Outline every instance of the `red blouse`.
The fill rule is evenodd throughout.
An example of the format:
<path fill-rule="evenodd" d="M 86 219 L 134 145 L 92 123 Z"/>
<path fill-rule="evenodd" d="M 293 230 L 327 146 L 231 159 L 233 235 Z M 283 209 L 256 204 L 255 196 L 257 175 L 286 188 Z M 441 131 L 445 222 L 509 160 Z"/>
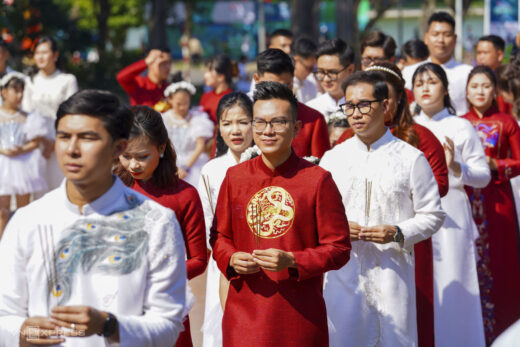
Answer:
<path fill-rule="evenodd" d="M 223 96 L 232 92 L 232 89 L 228 88 L 228 89 L 222 92 L 217 94 L 215 91 L 211 91 L 207 92 L 202 95 L 200 100 L 199 105 L 203 107 L 204 112 L 208 113 L 212 121 L 216 124 L 217 122 L 217 108 L 220 101 Z"/>
<path fill-rule="evenodd" d="M 520 174 L 520 156 L 520 128 L 516 120 L 510 115 L 499 111 L 492 105 L 484 114 L 482 118 L 479 117 L 473 108 L 463 117 L 471 122 L 480 138 L 483 145 L 486 156 L 496 159 L 497 171 L 493 178 L 496 183 L 508 180 Z"/>
<path fill-rule="evenodd" d="M 147 68 L 147 66 L 144 59 L 127 66 L 116 75 L 117 80 L 121 86 L 129 96 L 131 105 L 144 105 L 152 107 L 158 102 L 163 99 L 164 95 L 163 94 L 167 84 L 165 82 L 160 85 L 158 85 L 153 82 L 146 76 L 141 75 Z"/>
<path fill-rule="evenodd" d="M 175 187 L 164 189 L 159 189 L 136 180 L 132 188 L 136 191 L 148 197 L 162 205 L 173 210 L 179 222 L 183 235 L 186 247 L 187 262 L 186 260 L 188 280 L 196 277 L 204 272 L 208 262 L 207 255 L 206 235 L 203 208 L 197 190 L 187 182 L 180 179 Z"/>
<path fill-rule="evenodd" d="M 298 105 L 298 118 L 302 123 L 302 128 L 296 137 L 293 139 L 292 146 L 296 154 L 301 157 L 310 156 L 321 158 L 326 151 L 330 149 L 329 135 L 327 125 L 323 116 L 320 112 L 299 102 Z"/>

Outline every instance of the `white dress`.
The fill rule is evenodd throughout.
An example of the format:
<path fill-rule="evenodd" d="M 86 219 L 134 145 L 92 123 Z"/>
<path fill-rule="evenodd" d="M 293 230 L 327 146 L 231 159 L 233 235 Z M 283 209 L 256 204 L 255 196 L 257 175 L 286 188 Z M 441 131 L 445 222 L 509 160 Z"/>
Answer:
<path fill-rule="evenodd" d="M 162 114 L 164 123 L 168 132 L 169 137 L 177 156 L 177 166 L 179 167 L 186 164 L 190 157 L 196 146 L 196 140 L 201 137 L 207 140 L 213 137 L 214 125 L 205 112 L 199 107 L 193 107 L 189 112 L 185 119 L 180 118 L 174 115 L 173 111 L 169 110 Z M 195 187 L 199 183 L 200 171 L 204 165 L 208 162 L 209 158 L 206 152 L 202 152 L 191 167 L 187 176 L 183 179 Z"/>
<path fill-rule="evenodd" d="M 47 121 L 48 133 L 48 138 L 55 141 L 55 125 L 56 113 L 60 104 L 78 91 L 77 81 L 74 75 L 61 72 L 60 70 L 56 70 L 52 75 L 47 76 L 40 72 L 31 78 L 27 78 L 24 93 L 22 104 L 22 109 L 28 113 L 37 111 L 44 116 Z M 49 191 L 59 186 L 64 176 L 57 162 L 54 151 L 46 162 L 46 171 L 45 175 Z"/>
<path fill-rule="evenodd" d="M 48 316 L 50 308 L 58 304 L 67 305 L 86 305 L 114 314 L 119 323 L 120 346 L 173 346 L 182 328 L 182 318 L 185 307 L 186 273 L 184 243 L 180 227 L 172 211 L 128 188 L 116 177 L 111 188 L 96 200 L 83 206 L 82 212 L 68 200 L 64 180 L 61 186 L 25 207 L 19 209 L 8 224 L 0 244 L 0 277 L 7 280 L 0 282 L 0 346 L 18 346 L 20 327 L 27 316 Z M 60 346 L 89 347 L 104 347 L 109 345 L 103 338 L 95 334 L 89 337 L 69 338 Z M 57 287 L 51 277 L 54 272 L 57 276 Z"/>
<path fill-rule="evenodd" d="M 373 226 L 382 224 L 399 225 L 404 236 L 404 244 L 393 242 L 382 244 L 364 241 L 353 241 L 350 261 L 339 270 L 327 272 L 324 287 L 324 294 L 329 320 L 330 347 L 357 346 L 417 346 L 417 334 L 413 244 L 428 238 L 439 229 L 444 220 L 445 214 L 442 210 L 437 185 L 432 171 L 422 152 L 395 137 L 388 130 L 383 136 L 371 145 L 370 149 L 355 136 L 325 153 L 319 165 L 330 172 L 342 196 L 348 220 L 363 225 Z M 368 217 L 365 224 L 366 181 L 372 182 Z"/>
<path fill-rule="evenodd" d="M 458 116 L 462 116 L 468 112 L 468 108 L 466 98 L 466 87 L 468 76 L 473 67 L 473 66 L 457 62 L 453 57 L 450 60 L 441 66 L 446 73 L 449 82 L 448 86 L 450 98 L 456 111 Z M 419 66 L 427 62 L 431 62 L 430 57 L 426 62 L 422 62 L 405 67 L 402 72 L 403 77 L 405 81 L 405 86 L 407 89 L 412 90 L 412 78 L 415 71 Z"/>
<path fill-rule="evenodd" d="M 435 345 L 440 346 L 469 346 L 476 347 L 485 345 L 480 295 L 477 273 L 475 241 L 479 234 L 473 219 L 470 204 L 463 185 L 479 188 L 486 187 L 491 178 L 490 172 L 480 140 L 471 123 L 464 119 L 452 115 L 445 109 L 430 118 L 423 113 L 413 118 L 416 122 L 432 131 L 441 143 L 446 143 L 445 136 L 453 140 L 455 147 L 454 160 L 460 163 L 462 171 L 461 177 L 456 177 L 449 169 L 449 193 L 441 199 L 443 208 L 447 212 L 447 217 L 441 229 L 432 238 L 434 265 L 434 305 Z"/>
<path fill-rule="evenodd" d="M 226 154 L 209 161 L 202 169 L 198 189 L 204 212 L 206 226 L 208 249 L 211 249 L 209 242 L 209 235 L 211 226 L 213 221 L 214 211 L 218 198 L 219 190 L 228 168 L 238 164 L 230 150 Z M 204 323 L 202 328 L 203 334 L 203 347 L 222 347 L 222 330 L 221 328 L 223 313 L 221 306 L 219 294 L 220 272 L 213 257 L 210 257 L 208 265 L 206 285 L 206 296 L 204 318 Z M 207 182 L 205 186 L 203 179 Z M 208 196 L 208 191 L 211 196 Z"/>
<path fill-rule="evenodd" d="M 29 152 L 13 157 L 11 157 L 0 154 L 0 195 L 19 195 L 32 193 L 47 190 L 47 184 L 44 176 L 45 170 L 45 160 L 42 155 L 40 149 L 37 148 Z M 23 145 L 38 137 L 45 137 L 47 134 L 46 120 L 36 112 L 26 115 L 19 112 L 11 115 L 0 109 L 0 148 L 4 149 L 8 149 Z"/>

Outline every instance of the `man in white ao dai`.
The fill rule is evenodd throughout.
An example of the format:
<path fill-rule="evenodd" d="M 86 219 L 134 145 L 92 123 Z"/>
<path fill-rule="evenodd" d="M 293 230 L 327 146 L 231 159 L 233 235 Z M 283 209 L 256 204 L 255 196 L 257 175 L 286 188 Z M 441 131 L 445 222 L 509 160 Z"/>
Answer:
<path fill-rule="evenodd" d="M 344 85 L 346 103 L 341 107 L 354 131 L 355 136 L 326 153 L 319 164 L 331 173 L 341 193 L 350 224 L 352 246 L 351 261 L 339 270 L 327 272 L 324 288 L 324 293 L 329 321 L 330 346 L 417 346 L 417 335 L 413 244 L 428 238 L 439 229 L 446 215 L 442 210 L 437 185 L 430 167 L 422 152 L 393 136 L 384 123 L 384 114 L 389 111 L 388 90 L 384 76 L 378 71 L 365 72 L 357 72 L 349 77 Z"/>

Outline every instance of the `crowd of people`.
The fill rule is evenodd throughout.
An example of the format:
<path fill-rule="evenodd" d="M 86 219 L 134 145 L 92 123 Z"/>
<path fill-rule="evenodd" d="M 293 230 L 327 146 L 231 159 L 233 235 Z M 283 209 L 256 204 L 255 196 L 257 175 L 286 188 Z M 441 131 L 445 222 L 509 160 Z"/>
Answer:
<path fill-rule="evenodd" d="M 236 68 L 230 58 L 222 53 L 207 61 L 204 81 L 211 90 L 203 94 L 197 107 L 191 102 L 197 88 L 177 74 L 171 76 L 171 55 L 167 49 L 151 49 L 145 58 L 121 70 L 116 78 L 129 97 L 130 107 L 123 104 L 111 91 L 78 89 L 75 77 L 61 71 L 56 41 L 43 36 L 34 47 L 35 72 L 28 76 L 7 67 L 8 46 L 0 43 L 0 277 L 0 346 L 60 345 L 65 346 L 193 346 L 188 315 L 195 299 L 186 282 L 207 271 L 202 346 L 512 346 L 520 340 L 520 243 L 520 125 L 520 56 L 513 54 L 508 64 L 503 64 L 505 41 L 496 35 L 481 36 L 476 45 L 475 67 L 454 60 L 455 19 L 444 11 L 430 16 L 424 39 L 405 42 L 398 60 L 396 40 L 379 30 L 364 36 L 358 52 L 339 37 L 317 43 L 282 28 L 271 33 L 269 47 L 258 55 L 249 93 L 232 91 Z"/>

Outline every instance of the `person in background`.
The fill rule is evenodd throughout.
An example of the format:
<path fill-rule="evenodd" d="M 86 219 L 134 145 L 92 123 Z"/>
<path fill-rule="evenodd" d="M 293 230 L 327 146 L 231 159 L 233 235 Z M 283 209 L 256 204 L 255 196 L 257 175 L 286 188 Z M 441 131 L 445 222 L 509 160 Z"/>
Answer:
<path fill-rule="evenodd" d="M 41 154 L 39 147 L 40 142 L 47 134 L 47 127 L 46 120 L 37 112 L 27 114 L 20 109 L 26 76 L 17 72 L 10 72 L 0 79 L 1 98 L 4 102 L 0 107 L 0 238 L 9 218 L 11 205 L 11 195 L 16 196 L 16 208 L 20 208 L 28 204 L 30 200 L 30 194 L 47 190 L 47 185 L 44 175 L 45 160 Z"/>
<path fill-rule="evenodd" d="M 196 189 L 186 182 L 178 178 L 176 163 L 176 155 L 170 141 L 160 113 L 146 106 L 134 106 L 130 108 L 135 117 L 130 133 L 128 146 L 120 156 L 115 172 L 127 186 L 166 207 L 174 211 L 181 228 L 185 244 L 186 256 L 187 279 L 190 280 L 200 275 L 205 271 L 207 263 L 206 237 L 202 206 Z M 178 347 L 192 346 L 189 319 L 184 320 L 184 330 L 180 335 L 176 345 Z"/>
<path fill-rule="evenodd" d="M 235 69 L 231 60 L 227 55 L 219 54 L 208 61 L 206 65 L 206 70 L 204 74 L 204 81 L 206 85 L 212 88 L 212 90 L 207 92 L 202 95 L 199 104 L 208 115 L 213 122 L 217 123 L 216 111 L 220 100 L 223 96 L 232 92 L 232 79 L 236 73 Z"/>
<path fill-rule="evenodd" d="M 428 20 L 428 27 L 424 37 L 424 41 L 428 48 L 429 52 L 428 62 L 432 62 L 441 66 L 445 71 L 449 81 L 449 94 L 457 115 L 461 116 L 465 114 L 468 110 L 465 93 L 466 89 L 467 77 L 472 68 L 472 66 L 458 62 L 453 57 L 457 39 L 455 32 L 455 19 L 448 12 L 435 12 Z M 415 71 L 422 63 L 418 63 L 404 68 L 402 72 L 404 78 L 406 82 L 406 88 L 412 90 L 412 77 Z"/>
<path fill-rule="evenodd" d="M 380 31 L 372 31 L 363 39 L 360 45 L 361 59 L 361 66 L 363 70 L 374 65 L 385 62 L 394 63 L 395 59 L 396 45 L 395 40 L 391 36 L 387 35 Z"/>
<path fill-rule="evenodd" d="M 406 66 L 413 65 L 423 62 L 427 60 L 429 56 L 429 50 L 424 41 L 417 39 L 407 41 L 402 47 L 401 50 L 401 59 L 397 65 L 402 71 Z"/>
<path fill-rule="evenodd" d="M 483 312 L 484 327 L 486 336 L 486 344 L 490 345 L 497 336 L 520 318 L 520 303 L 517 299 L 517 295 L 520 291 L 520 254 L 517 246 L 518 236 L 517 218 L 510 180 L 520 174 L 520 128 L 516 121 L 509 115 L 501 112 L 497 109 L 495 100 L 496 88 L 496 77 L 494 72 L 489 66 L 481 65 L 474 68 L 469 75 L 466 93 L 471 110 L 464 117 L 472 123 L 480 138 L 493 178 L 485 188 L 480 189 L 467 186 L 466 191 L 472 206 L 473 216 L 480 235 L 477 244 L 478 260 L 477 264 Z"/>
<path fill-rule="evenodd" d="M 216 158 L 210 161 L 202 168 L 198 188 L 204 211 L 209 249 L 209 237 L 221 184 L 229 168 L 238 164 L 243 153 L 250 148 L 253 143 L 252 122 L 253 118 L 252 101 L 245 93 L 230 93 L 222 98 L 217 109 L 217 116 L 218 124 L 216 142 L 217 153 Z M 222 347 L 222 319 L 229 283 L 221 273 L 214 259 L 210 257 L 208 266 L 203 331 L 203 347 Z"/>
<path fill-rule="evenodd" d="M 8 66 L 7 61 L 8 63 L 9 55 L 9 48 L 7 42 L 5 42 L 1 37 L 0 40 L 0 78 L 1 78 L 6 74 L 10 72 L 14 72 L 14 70 Z M 1 105 L 1 100 L 0 103 Z"/>
<path fill-rule="evenodd" d="M 520 59 L 515 57 L 507 64 L 499 66 L 496 70 L 497 78 L 497 92 L 506 105 L 511 105 L 509 114 L 515 118 L 520 124 Z"/>
<path fill-rule="evenodd" d="M 470 122 L 455 115 L 448 92 L 448 79 L 443 68 L 435 63 L 426 63 L 417 68 L 413 76 L 413 90 L 418 108 L 414 121 L 430 130 L 443 145 L 449 172 L 449 191 L 441 200 L 443 210 L 447 213 L 447 218 L 439 231 L 432 236 L 434 260 L 434 300 L 435 346 L 455 345 L 466 346 L 484 346 L 485 342 L 479 286 L 477 274 L 475 240 L 478 236 L 478 231 L 473 219 L 469 200 L 463 186 L 483 188 L 490 182 L 491 176 L 488 164 L 478 136 Z"/>
<path fill-rule="evenodd" d="M 316 82 L 314 78 L 313 73 L 316 63 L 316 54 L 317 46 L 312 40 L 305 38 L 300 38 L 294 41 L 292 51 L 293 51 L 294 69 L 293 90 L 299 102 L 305 103 L 316 97 L 318 93 Z"/>
<path fill-rule="evenodd" d="M 198 184 L 201 167 L 210 159 L 205 151 L 206 141 L 213 137 L 214 129 L 214 125 L 200 106 L 196 107 L 190 108 L 191 98 L 197 91 L 193 85 L 184 81 L 169 84 L 164 92 L 164 96 L 166 97 L 171 108 L 162 115 L 169 137 L 177 156 L 178 176 L 194 186 Z"/>
<path fill-rule="evenodd" d="M 293 43 L 294 37 L 293 33 L 287 29 L 282 28 L 275 30 L 271 33 L 268 48 L 271 49 L 279 49 L 283 51 L 288 55 L 291 55 L 291 47 Z"/>
<path fill-rule="evenodd" d="M 34 47 L 34 59 L 38 72 L 28 78 L 25 86 L 22 104 L 22 109 L 26 112 L 30 113 L 37 111 L 47 119 L 48 133 L 46 138 L 42 139 L 43 145 L 43 155 L 47 159 L 45 176 L 48 188 L 50 190 L 57 188 L 61 183 L 64 177 L 62 172 L 59 168 L 54 150 L 56 113 L 60 104 L 68 98 L 78 91 L 77 81 L 74 75 L 62 72 L 59 68 L 59 54 L 57 42 L 53 38 L 46 36 L 42 36 L 36 43 Z M 38 193 L 36 197 L 42 196 Z"/>
<path fill-rule="evenodd" d="M 130 98 L 130 105 L 144 105 L 153 107 L 163 99 L 163 93 L 166 88 L 171 66 L 171 57 L 169 49 L 163 48 L 158 49 L 151 49 L 146 58 L 138 61 L 126 67 L 119 72 L 116 77 L 118 82 Z M 148 69 L 146 76 L 141 75 Z"/>
<path fill-rule="evenodd" d="M 335 114 L 339 110 L 339 105 L 344 103 L 344 94 L 342 88 L 342 84 L 346 79 L 354 70 L 355 57 L 353 49 L 341 39 L 333 39 L 322 42 L 318 47 L 317 56 L 317 69 L 314 73 L 315 78 L 321 85 L 325 92 L 305 104 L 318 111 L 324 116 L 326 121 L 328 121 L 329 116 Z"/>
<path fill-rule="evenodd" d="M 320 159 L 324 152 L 330 149 L 328 134 L 327 125 L 323 117 L 318 111 L 299 102 L 298 105 L 298 121 L 302 122 L 302 127 L 296 135 L 292 143 L 294 151 L 299 157 L 313 156 Z M 255 83 L 271 81 L 284 84 L 292 90 L 294 75 L 294 66 L 291 58 L 281 50 L 277 49 L 268 49 L 257 56 L 257 73 L 253 74 Z M 248 95 L 252 98 L 252 93 Z"/>
<path fill-rule="evenodd" d="M 476 47 L 476 59 L 477 65 L 484 65 L 488 66 L 495 71 L 502 65 L 503 57 L 504 59 L 505 42 L 502 38 L 496 35 L 489 35 L 479 38 Z M 500 112 L 511 114 L 512 108 L 512 104 L 505 101 L 502 95 L 498 94 L 496 99 L 497 107 Z"/>

